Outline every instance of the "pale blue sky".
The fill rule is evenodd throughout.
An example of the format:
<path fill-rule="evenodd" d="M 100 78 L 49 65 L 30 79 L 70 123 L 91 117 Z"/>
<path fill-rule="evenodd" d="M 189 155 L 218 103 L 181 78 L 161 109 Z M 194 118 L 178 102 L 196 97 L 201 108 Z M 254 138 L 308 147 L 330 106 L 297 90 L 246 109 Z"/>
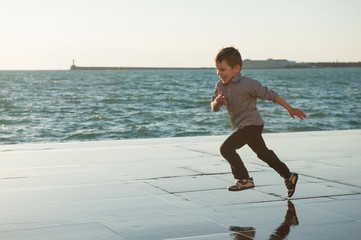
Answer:
<path fill-rule="evenodd" d="M 73 58 L 78 66 L 129 66 L 156 67 L 214 67 L 213 59 L 219 48 L 231 45 L 239 49 L 244 59 L 286 59 L 296 61 L 361 61 L 361 0 L 197 0 L 30 0 L 2 0 L 0 10 L 0 70 L 39 69 L 69 69 Z"/>

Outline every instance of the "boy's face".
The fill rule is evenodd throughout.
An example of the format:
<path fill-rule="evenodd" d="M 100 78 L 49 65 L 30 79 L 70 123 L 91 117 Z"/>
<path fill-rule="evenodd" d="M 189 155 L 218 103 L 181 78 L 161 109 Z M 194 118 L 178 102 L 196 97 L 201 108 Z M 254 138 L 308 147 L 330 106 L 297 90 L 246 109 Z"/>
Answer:
<path fill-rule="evenodd" d="M 240 72 L 240 65 L 236 65 L 233 69 L 226 61 L 226 60 L 221 61 L 223 62 L 216 62 L 216 66 L 217 74 L 220 78 L 224 84 L 226 84 L 231 80 L 232 80 L 235 75 Z"/>

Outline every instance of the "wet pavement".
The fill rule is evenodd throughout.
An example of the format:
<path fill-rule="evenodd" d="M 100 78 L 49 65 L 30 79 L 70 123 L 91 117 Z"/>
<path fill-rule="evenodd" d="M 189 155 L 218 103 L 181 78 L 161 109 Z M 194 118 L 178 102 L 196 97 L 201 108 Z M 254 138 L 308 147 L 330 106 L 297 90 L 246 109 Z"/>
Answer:
<path fill-rule="evenodd" d="M 246 146 L 239 151 L 255 183 L 256 188 L 238 192 L 230 192 L 225 189 L 234 182 L 228 164 L 219 154 L 219 146 L 226 136 L 196 137 L 69 143 L 56 143 L 5 145 L 0 146 L 0 239 L 49 239 L 53 240 L 96 239 L 114 240 L 125 239 L 174 239 L 210 240 L 277 239 L 361 239 L 361 130 L 337 131 L 264 134 L 267 145 L 294 171 L 300 175 L 295 194 L 290 200 L 286 198 L 286 189 L 282 179 Z"/>

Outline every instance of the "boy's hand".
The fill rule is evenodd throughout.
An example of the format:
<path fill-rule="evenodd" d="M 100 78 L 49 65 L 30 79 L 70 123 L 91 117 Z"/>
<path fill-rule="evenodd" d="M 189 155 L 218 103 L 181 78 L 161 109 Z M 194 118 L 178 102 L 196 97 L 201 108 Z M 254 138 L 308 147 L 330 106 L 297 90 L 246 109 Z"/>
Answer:
<path fill-rule="evenodd" d="M 224 95 L 223 94 L 222 89 L 221 91 L 220 87 L 218 87 L 218 95 L 215 100 L 218 103 L 216 104 L 223 105 L 228 109 L 228 104 Z"/>
<path fill-rule="evenodd" d="M 296 118 L 293 116 L 296 116 L 302 120 L 305 118 L 307 118 L 307 116 L 300 110 L 296 108 L 290 108 L 288 111 L 290 117 L 293 119 Z"/>
<path fill-rule="evenodd" d="M 293 116 L 296 116 L 302 120 L 307 117 L 302 111 L 296 108 L 291 107 L 288 103 L 281 98 L 282 97 L 277 96 L 275 100 L 275 102 L 279 104 L 283 107 L 288 111 L 290 117 L 293 119 L 296 118 Z"/>

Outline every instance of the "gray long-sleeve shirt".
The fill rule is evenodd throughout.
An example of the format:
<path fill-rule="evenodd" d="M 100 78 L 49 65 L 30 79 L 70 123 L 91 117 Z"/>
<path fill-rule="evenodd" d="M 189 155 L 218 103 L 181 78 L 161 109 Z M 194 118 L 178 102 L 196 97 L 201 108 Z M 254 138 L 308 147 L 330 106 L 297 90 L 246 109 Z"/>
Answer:
<path fill-rule="evenodd" d="M 274 102 L 278 94 L 274 91 L 263 86 L 257 81 L 253 79 L 245 77 L 239 73 L 234 76 L 235 77 L 226 84 L 224 84 L 220 79 L 216 84 L 212 99 L 213 102 L 218 95 L 218 86 L 222 91 L 228 104 L 228 108 L 226 108 L 229 115 L 231 124 L 233 129 L 236 130 L 247 126 L 254 125 L 263 125 L 264 123 L 262 118 L 256 106 L 257 98 L 264 100 L 268 100 Z"/>

